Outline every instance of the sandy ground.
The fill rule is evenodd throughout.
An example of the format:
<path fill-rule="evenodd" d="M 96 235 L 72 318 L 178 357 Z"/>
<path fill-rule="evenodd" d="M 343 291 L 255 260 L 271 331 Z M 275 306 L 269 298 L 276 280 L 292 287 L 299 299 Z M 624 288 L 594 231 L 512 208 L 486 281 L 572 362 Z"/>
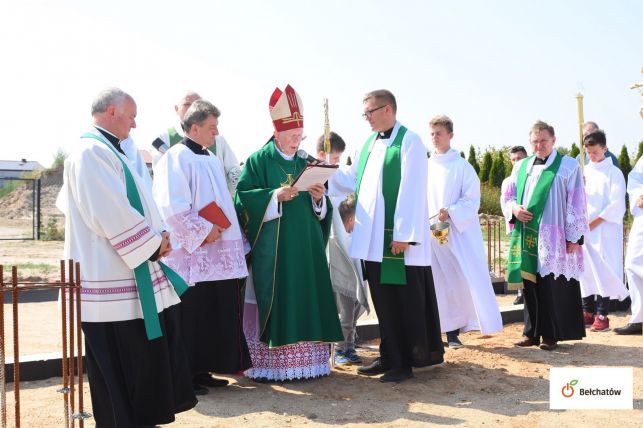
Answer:
<path fill-rule="evenodd" d="M 485 338 L 476 333 L 463 333 L 464 349 L 446 351 L 446 364 L 433 368 L 416 370 L 414 378 L 398 385 L 382 384 L 375 379 L 356 375 L 356 367 L 336 367 L 330 377 L 317 380 L 297 381 L 280 384 L 259 384 L 244 378 L 230 377 L 231 386 L 221 389 L 211 389 L 209 394 L 201 398 L 195 409 L 178 415 L 173 426 L 192 427 L 237 426 L 245 425 L 273 427 L 345 425 L 408 426 L 441 425 L 476 426 L 610 426 L 635 426 L 635 420 L 643 421 L 643 336 L 618 336 L 611 332 L 601 333 L 588 332 L 588 337 L 582 341 L 563 343 L 556 351 L 548 352 L 533 348 L 525 349 L 512 346 L 513 341 L 520 336 L 522 325 L 512 323 L 499 335 Z M 548 410 L 549 368 L 553 367 L 580 366 L 634 367 L 634 410 L 622 411 L 558 411 Z M 62 426 L 63 408 L 61 395 L 55 391 L 60 387 L 60 377 L 42 381 L 21 383 L 21 402 L 22 425 L 30 427 Z M 369 361 L 376 356 L 374 341 L 358 351 Z M 12 426 L 13 404 L 12 385 L 8 384 L 7 400 L 9 421 Z M 627 316 L 620 314 L 611 316 L 614 327 L 626 324 Z M 86 390 L 85 402 L 89 407 L 90 399 Z"/>
<path fill-rule="evenodd" d="M 446 364 L 433 368 L 416 370 L 414 378 L 398 385 L 383 384 L 374 379 L 356 375 L 356 367 L 336 367 L 330 377 L 317 380 L 297 381 L 280 384 L 259 384 L 241 377 L 228 377 L 232 384 L 226 388 L 213 390 L 202 398 L 195 409 L 178 415 L 173 426 L 192 427 L 237 426 L 246 425 L 272 427 L 345 425 L 358 426 L 422 426 L 429 425 L 490 426 L 635 426 L 635 420 L 643 421 L 643 337 L 589 332 L 584 341 L 563 343 L 558 350 L 551 353 L 534 348 L 516 348 L 512 344 L 521 334 L 522 324 L 507 325 L 502 334 L 484 338 L 474 332 L 461 335 L 466 346 L 462 349 L 446 351 Z M 634 367 L 634 411 L 550 411 L 548 402 L 549 384 L 549 367 L 588 366 Z M 60 347 L 60 315 L 56 301 L 20 304 L 20 354 L 26 354 L 57 351 Z M 63 426 L 63 404 L 61 394 L 55 391 L 62 385 L 60 377 L 47 380 L 21 383 L 20 397 L 22 426 L 33 427 Z M 34 268 L 33 275 L 56 279 L 62 243 L 14 243 L 0 242 L 0 264 L 21 263 L 53 265 L 51 273 L 43 273 L 41 268 Z M 375 341 L 358 350 L 367 363 L 377 356 Z M 14 406 L 12 384 L 8 384 L 7 405 L 8 425 L 12 427 Z M 629 317 L 625 314 L 611 314 L 612 328 L 624 325 Z M 11 312 L 5 314 L 5 329 L 7 342 L 11 342 Z M 514 296 L 500 296 L 500 306 L 510 304 Z M 90 398 L 85 384 L 85 406 L 91 412 Z M 11 343 L 7 343 L 7 355 L 11 355 Z"/>

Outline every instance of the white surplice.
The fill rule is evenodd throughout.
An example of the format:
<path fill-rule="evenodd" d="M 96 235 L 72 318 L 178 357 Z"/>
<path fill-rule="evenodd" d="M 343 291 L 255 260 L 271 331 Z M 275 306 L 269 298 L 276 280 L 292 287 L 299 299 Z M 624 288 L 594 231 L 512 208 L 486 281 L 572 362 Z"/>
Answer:
<path fill-rule="evenodd" d="M 164 260 L 191 285 L 205 281 L 214 281 L 246 277 L 248 273 L 246 265 L 244 245 L 234 205 L 222 172 L 221 162 L 216 156 L 196 154 L 182 143 L 173 146 L 156 164 L 153 193 L 162 215 L 169 227 L 173 250 Z M 219 206 L 232 225 L 222 233 L 221 238 L 214 242 L 201 245 L 214 225 L 198 215 L 198 211 L 214 201 Z"/>
<path fill-rule="evenodd" d="M 566 253 L 566 242 L 577 243 L 588 232 L 587 209 L 583 179 L 578 162 L 570 157 L 564 155 L 561 160 L 561 164 L 552 184 L 544 208 L 539 228 L 537 272 L 543 277 L 551 273 L 557 278 L 562 275 L 567 279 L 578 279 L 584 268 L 582 251 Z M 517 204 L 516 185 L 519 171 L 523 162 L 528 162 L 526 169 L 527 178 L 525 184 L 522 205 L 527 207 L 542 173 L 560 154 L 554 149 L 544 165 L 534 165 L 535 157 L 527 158 L 519 161 L 515 164 L 508 184 L 501 196 L 502 211 L 508 220 L 512 219 L 512 209 Z"/>
<path fill-rule="evenodd" d="M 586 234 L 583 247 L 585 268 L 580 277 L 581 292 L 583 297 L 595 295 L 621 300 L 625 299 L 629 294 L 623 282 L 623 218 L 626 209 L 625 200 L 626 186 L 624 177 L 620 169 L 614 165 L 611 159 L 607 158 L 600 162 L 589 162 L 585 167 L 585 187 L 587 202 L 587 215 L 590 222 L 599 217 L 605 220 Z"/>
<path fill-rule="evenodd" d="M 239 180 L 241 172 L 239 161 L 225 138 L 221 135 L 215 136 L 215 144 L 212 148 L 220 162 L 221 171 L 226 179 L 227 186 L 231 195 L 235 194 L 237 184 Z M 154 171 L 157 163 L 163 155 L 157 149 L 153 147 L 151 148 Z M 162 140 L 170 148 L 169 129 L 161 133 L 158 138 Z M 181 126 L 178 122 L 173 128 L 181 138 L 186 137 Z"/>
<path fill-rule="evenodd" d="M 103 322 L 122 321 L 142 318 L 141 305 L 138 296 L 133 269 L 150 258 L 161 245 L 161 235 L 164 225 L 151 193 L 135 169 L 135 165 L 125 156 L 112 150 L 106 145 L 112 145 L 93 127 L 89 132 L 101 138 L 105 143 L 89 138 L 83 138 L 72 150 L 65 162 L 63 186 L 57 201 L 57 206 L 65 215 L 65 258 L 71 258 L 80 263 L 81 273 L 81 299 L 83 322 Z M 148 262 L 158 313 L 181 301 L 156 262 Z M 142 216 L 131 206 L 127 196 L 122 160 L 127 164 L 132 173 L 146 216 Z"/>
<path fill-rule="evenodd" d="M 142 180 L 150 190 L 152 186 L 152 179 L 148 168 L 136 144 L 130 136 L 128 138 L 120 142 L 120 146 L 124 153 L 130 160 L 134 167 L 135 172 L 137 172 Z"/>
<path fill-rule="evenodd" d="M 405 252 L 405 266 L 431 266 L 431 252 L 429 243 L 428 208 L 426 198 L 427 158 L 426 148 L 418 135 L 408 129 L 404 136 L 400 153 L 401 159 L 401 177 L 398 197 L 394 217 L 393 240 L 401 242 L 413 242 Z M 371 143 L 370 154 L 362 178 L 356 209 L 355 221 L 349 256 L 353 258 L 376 262 L 382 262 L 384 241 L 384 201 L 382 193 L 382 172 L 386 149 L 395 139 L 400 128 L 400 123 L 396 122 L 389 139 L 376 139 Z M 360 161 L 361 151 L 351 165 L 340 168 L 328 182 L 329 196 L 345 196 L 355 191 L 358 166 Z"/>
<path fill-rule="evenodd" d="M 428 161 L 428 203 L 430 216 L 438 214 L 441 208 L 447 208 L 450 216 L 447 221 L 450 225 L 447 243 L 441 244 L 435 239 L 431 239 L 432 259 L 432 268 L 440 317 L 441 332 L 448 332 L 458 329 L 462 331 L 479 330 L 485 335 L 501 331 L 503 327 L 502 321 L 489 273 L 485 256 L 483 240 L 478 215 L 480 200 L 480 182 L 472 166 L 453 148 L 443 154 L 434 153 Z"/>
<path fill-rule="evenodd" d="M 637 207 L 637 200 L 643 193 L 643 156 L 637 162 L 634 168 L 628 176 L 627 189 L 629 197 L 631 212 L 634 218 L 629 237 L 625 261 L 625 269 L 627 276 L 629 289 L 631 300 L 631 314 L 630 323 L 639 323 L 643 322 L 643 307 L 642 303 L 643 295 L 643 208 Z"/>

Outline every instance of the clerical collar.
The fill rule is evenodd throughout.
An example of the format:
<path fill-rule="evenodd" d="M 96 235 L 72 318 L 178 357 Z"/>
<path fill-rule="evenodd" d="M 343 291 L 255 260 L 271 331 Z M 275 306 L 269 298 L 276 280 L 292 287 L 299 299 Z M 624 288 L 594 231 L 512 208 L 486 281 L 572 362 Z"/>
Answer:
<path fill-rule="evenodd" d="M 394 127 L 393 127 L 386 131 L 384 131 L 378 132 L 377 138 L 375 139 L 388 139 L 390 138 L 393 131 Z"/>
<path fill-rule="evenodd" d="M 110 132 L 98 126 L 94 125 L 97 130 L 112 144 L 117 151 L 124 155 L 126 155 L 120 146 L 120 139 Z"/>
<path fill-rule="evenodd" d="M 543 159 L 536 157 L 534 161 L 533 165 L 545 165 L 549 157 L 550 156 L 548 156 Z"/>
<path fill-rule="evenodd" d="M 296 155 L 296 153 L 292 155 L 288 155 L 281 151 L 276 141 L 274 141 L 274 146 L 279 155 L 286 160 L 290 160 L 289 161 L 294 159 Z"/>
<path fill-rule="evenodd" d="M 182 140 L 182 144 L 183 144 L 187 147 L 194 153 L 198 155 L 209 155 L 207 148 L 205 148 L 188 137 L 186 137 Z"/>

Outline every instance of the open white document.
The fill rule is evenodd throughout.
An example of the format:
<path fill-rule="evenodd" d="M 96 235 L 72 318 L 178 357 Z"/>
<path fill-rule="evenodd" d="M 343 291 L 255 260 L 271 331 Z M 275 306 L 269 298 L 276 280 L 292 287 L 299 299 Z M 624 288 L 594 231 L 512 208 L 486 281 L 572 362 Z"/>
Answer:
<path fill-rule="evenodd" d="M 292 185 L 300 191 L 307 191 L 309 187 L 315 184 L 325 184 L 331 176 L 337 171 L 339 165 L 315 165 L 309 164 L 295 179 Z"/>

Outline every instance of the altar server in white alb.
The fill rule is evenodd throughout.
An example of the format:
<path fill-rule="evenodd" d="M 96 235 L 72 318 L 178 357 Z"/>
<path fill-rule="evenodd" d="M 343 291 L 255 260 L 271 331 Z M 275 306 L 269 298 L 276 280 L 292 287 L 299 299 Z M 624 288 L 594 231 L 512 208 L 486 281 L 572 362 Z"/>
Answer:
<path fill-rule="evenodd" d="M 480 202 L 480 182 L 474 169 L 450 144 L 453 137 L 453 122 L 446 116 L 436 116 L 430 121 L 431 135 L 435 153 L 429 158 L 427 194 L 428 194 L 429 216 L 438 216 L 432 222 L 440 221 L 449 223 L 449 232 L 446 243 L 441 243 L 436 239 L 431 239 L 432 267 L 442 331 L 447 333 L 447 340 L 449 348 L 460 348 L 462 344 L 458 336 L 460 331 L 480 330 L 482 334 L 492 334 L 502 330 L 502 321 L 487 266 L 478 214 Z"/>
<path fill-rule="evenodd" d="M 188 109 L 184 118 L 186 137 L 167 152 L 155 166 L 154 196 L 171 233 L 173 250 L 164 260 L 187 280 L 191 287 L 182 297 L 182 325 L 196 394 L 206 394 L 208 386 L 214 387 L 227 385 L 227 380 L 210 377 L 209 372 L 234 374 L 250 368 L 250 357 L 242 326 L 242 284 L 248 274 L 242 237 L 232 199 L 228 191 L 219 159 L 208 150 L 218 132 L 219 110 L 209 102 L 197 99 Z M 217 205 L 224 214 L 224 218 L 214 218 L 200 211 Z"/>
<path fill-rule="evenodd" d="M 152 142 L 153 152 L 153 164 L 155 167 L 158 161 L 169 148 L 180 142 L 185 136 L 185 132 L 183 128 L 184 117 L 187 111 L 194 101 L 202 99 L 200 95 L 193 91 L 187 91 L 180 99 L 174 107 L 178 119 L 174 125 L 163 132 Z M 220 160 L 220 168 L 226 180 L 227 186 L 231 195 L 234 195 L 241 172 L 239 162 L 227 141 L 223 136 L 217 135 L 213 143 L 207 149 Z"/>
<path fill-rule="evenodd" d="M 116 88 L 102 91 L 92 103 L 93 126 L 84 134 L 65 162 L 64 181 L 57 205 L 65 215 L 65 256 L 81 263 L 81 288 L 82 326 L 85 336 L 85 359 L 89 381 L 93 413 L 97 426 L 135 427 L 172 423 L 175 413 L 193 408 L 197 402 L 192 389 L 191 378 L 180 330 L 179 297 L 175 290 L 184 291 L 188 286 L 179 276 L 157 260 L 170 251 L 169 237 L 151 194 L 120 146 L 120 142 L 128 137 L 130 129 L 135 127 L 136 105 L 131 96 Z"/>
<path fill-rule="evenodd" d="M 367 94 L 363 100 L 363 116 L 368 122 L 373 132 L 362 147 L 356 161 L 349 167 L 340 169 L 329 181 L 329 195 L 356 193 L 357 203 L 349 257 L 363 260 L 372 298 L 380 325 L 380 357 L 371 364 L 358 369 L 358 373 L 366 375 L 384 374 L 380 382 L 400 382 L 412 377 L 412 367 L 425 367 L 443 362 L 444 349 L 440 336 L 440 324 L 431 268 L 431 255 L 426 184 L 427 176 L 426 149 L 419 136 L 396 121 L 397 104 L 394 95 L 388 90 L 377 90 Z"/>
<path fill-rule="evenodd" d="M 624 300 L 629 294 L 623 282 L 623 219 L 625 212 L 626 183 L 622 172 L 606 155 L 607 147 L 605 134 L 601 129 L 586 135 L 583 142 L 589 161 L 585 168 L 585 186 L 587 201 L 587 213 L 589 221 L 589 232 L 585 238 L 583 249 L 585 268 L 580 277 L 580 283 L 583 300 L 583 311 L 585 327 L 591 327 L 592 331 L 609 331 L 609 320 L 608 316 L 610 299 Z"/>
<path fill-rule="evenodd" d="M 643 307 L 642 303 L 643 293 L 643 156 L 637 160 L 635 167 L 628 176 L 627 188 L 630 204 L 630 210 L 634 219 L 629 236 L 625 260 L 625 267 L 631 300 L 631 318 L 626 326 L 614 329 L 614 333 L 629 335 L 642 333 L 643 317 Z"/>

